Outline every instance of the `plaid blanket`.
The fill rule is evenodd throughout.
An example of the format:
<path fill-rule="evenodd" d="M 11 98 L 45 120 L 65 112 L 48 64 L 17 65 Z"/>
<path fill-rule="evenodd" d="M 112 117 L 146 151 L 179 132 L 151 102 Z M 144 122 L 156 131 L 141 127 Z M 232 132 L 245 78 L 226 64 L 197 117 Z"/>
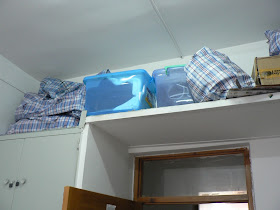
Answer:
<path fill-rule="evenodd" d="M 80 116 L 85 104 L 85 88 L 84 84 L 67 81 L 62 81 L 58 79 L 46 78 L 41 82 L 40 87 L 38 94 L 32 93 L 26 93 L 22 102 L 18 107 L 15 113 L 15 117 L 16 123 L 10 126 L 6 134 L 10 134 L 21 133 L 45 130 L 59 128 L 67 128 L 77 126 L 79 123 Z"/>
<path fill-rule="evenodd" d="M 280 53 L 280 29 L 276 30 L 269 30 L 265 31 L 265 35 L 268 40 L 269 46 L 269 52 L 270 56 L 279 55 Z"/>
<path fill-rule="evenodd" d="M 206 47 L 204 47 L 196 53 L 195 53 L 188 65 L 185 66 L 186 78 L 193 96 L 195 102 L 197 103 L 207 101 L 212 101 L 222 99 L 226 99 L 226 96 L 229 89 L 233 89 L 247 87 L 254 87 L 255 84 L 251 77 L 245 73 L 242 69 L 229 59 L 226 55 L 219 52 Z"/>

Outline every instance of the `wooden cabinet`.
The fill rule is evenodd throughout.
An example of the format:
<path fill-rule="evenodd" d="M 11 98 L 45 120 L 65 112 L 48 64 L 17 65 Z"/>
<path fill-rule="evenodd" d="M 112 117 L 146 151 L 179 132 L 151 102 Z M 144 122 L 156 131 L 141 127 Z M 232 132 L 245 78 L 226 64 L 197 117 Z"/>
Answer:
<path fill-rule="evenodd" d="M 0 177 L 2 184 L 0 190 L 0 210 L 20 210 L 25 209 L 36 210 L 38 209 L 43 210 L 60 210 L 62 205 L 62 198 L 64 186 L 69 185 L 74 186 L 75 184 L 76 171 L 78 155 L 78 146 L 80 138 L 80 133 L 55 135 L 40 136 L 40 133 L 34 133 L 34 137 L 27 137 L 23 139 L 17 139 L 2 141 L 0 141 L 0 166 L 1 170 Z M 5 184 L 5 180 L 9 180 L 13 185 Z"/>
<path fill-rule="evenodd" d="M 105 210 L 141 210 L 142 205 L 141 204 L 134 201 L 129 200 L 98 193 L 93 192 L 75 188 L 67 186 L 64 191 L 63 208 L 61 209 L 66 210 Z"/>

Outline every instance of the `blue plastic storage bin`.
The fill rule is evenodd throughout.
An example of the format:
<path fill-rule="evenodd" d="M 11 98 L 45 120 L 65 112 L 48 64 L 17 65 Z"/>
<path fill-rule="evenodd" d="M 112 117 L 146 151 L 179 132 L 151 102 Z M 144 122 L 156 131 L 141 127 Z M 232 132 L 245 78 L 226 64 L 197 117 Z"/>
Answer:
<path fill-rule="evenodd" d="M 194 103 L 193 98 L 190 91 L 189 90 L 188 85 L 186 79 L 186 74 L 184 71 L 184 67 L 185 66 L 182 65 L 178 66 L 174 66 L 166 67 L 163 69 L 154 70 L 153 73 L 153 77 L 155 82 L 156 88 L 156 93 L 157 107 L 161 107 L 179 105 Z"/>
<path fill-rule="evenodd" d="M 152 78 L 145 70 L 139 69 L 140 70 L 135 70 L 112 73 L 93 76 L 85 77 L 83 81 L 86 86 L 86 102 L 85 107 L 88 116 L 92 115 L 96 115 L 128 111 L 144 109 L 154 107 L 155 102 L 155 87 L 154 82 Z"/>

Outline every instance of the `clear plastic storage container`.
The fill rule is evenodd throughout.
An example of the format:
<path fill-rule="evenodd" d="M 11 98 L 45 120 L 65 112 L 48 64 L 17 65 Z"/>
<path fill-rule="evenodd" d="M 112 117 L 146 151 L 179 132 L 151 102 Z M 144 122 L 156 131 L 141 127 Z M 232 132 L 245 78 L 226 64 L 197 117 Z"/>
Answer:
<path fill-rule="evenodd" d="M 86 86 L 86 102 L 85 107 L 88 116 L 93 115 L 97 115 L 111 113 L 121 112 L 144 109 L 154 107 L 155 101 L 155 86 L 152 78 L 145 70 L 139 69 L 140 70 L 135 70 L 119 72 L 115 73 L 104 74 L 93 76 L 85 77 L 83 81 Z"/>
<path fill-rule="evenodd" d="M 156 87 L 156 91 L 157 107 L 161 107 L 179 105 L 194 103 L 191 93 L 189 90 L 188 85 L 186 79 L 186 74 L 184 71 L 184 65 L 179 65 L 177 66 L 170 66 L 166 67 L 163 69 L 154 70 L 153 72 L 153 76 L 155 83 Z"/>

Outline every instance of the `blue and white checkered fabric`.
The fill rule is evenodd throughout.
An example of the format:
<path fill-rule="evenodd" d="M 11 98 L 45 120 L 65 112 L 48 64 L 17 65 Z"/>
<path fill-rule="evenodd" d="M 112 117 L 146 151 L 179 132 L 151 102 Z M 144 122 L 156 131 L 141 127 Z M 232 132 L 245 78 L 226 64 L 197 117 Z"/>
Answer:
<path fill-rule="evenodd" d="M 280 53 L 280 29 L 276 30 L 269 30 L 265 31 L 265 35 L 268 40 L 269 46 L 269 54 L 270 56 L 279 55 Z"/>
<path fill-rule="evenodd" d="M 68 116 L 47 116 L 43 117 L 37 117 L 33 119 L 32 118 L 28 119 L 23 119 L 10 126 L 9 131 L 5 134 L 10 134 L 23 133 L 39 131 L 55 129 L 60 128 L 68 128 L 78 126 L 79 122 L 79 118 L 72 117 Z"/>
<path fill-rule="evenodd" d="M 194 55 L 188 65 L 186 65 L 184 69 L 186 73 L 186 78 L 194 99 L 196 103 L 200 102 L 216 100 L 222 99 L 226 99 L 226 96 L 229 89 L 244 87 L 254 87 L 255 84 L 252 78 L 248 75 L 238 66 L 234 63 L 225 55 L 219 52 L 206 47 L 204 47 L 195 54 Z"/>
<path fill-rule="evenodd" d="M 39 94 L 31 93 L 26 93 L 22 102 L 17 109 L 15 113 L 15 117 L 16 123 L 10 126 L 6 134 L 11 134 L 29 132 L 45 130 L 49 129 L 73 127 L 78 125 L 81 113 L 84 109 L 85 101 L 85 88 L 84 84 L 65 81 L 57 80 L 59 79 L 46 78 L 41 82 L 40 87 Z"/>

